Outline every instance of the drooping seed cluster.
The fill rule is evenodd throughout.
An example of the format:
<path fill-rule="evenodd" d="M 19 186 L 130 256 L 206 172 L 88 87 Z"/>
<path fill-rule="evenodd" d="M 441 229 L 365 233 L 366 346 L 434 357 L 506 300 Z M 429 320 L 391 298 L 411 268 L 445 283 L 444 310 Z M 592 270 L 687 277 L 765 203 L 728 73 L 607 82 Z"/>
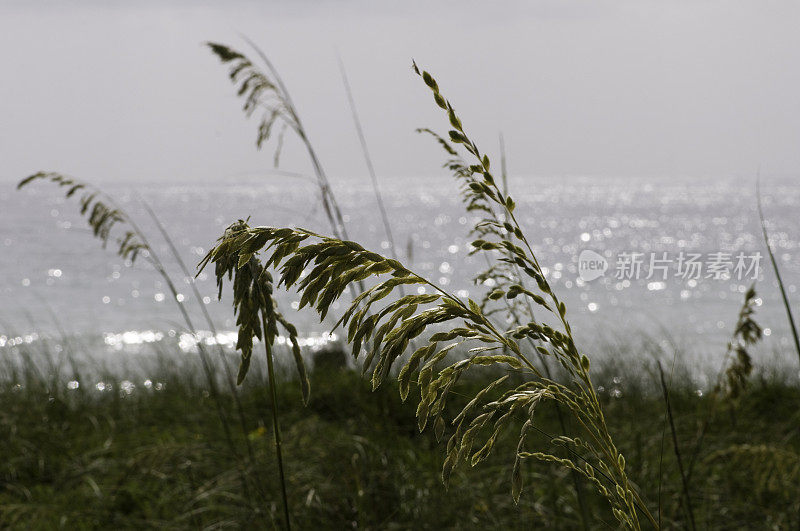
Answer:
<path fill-rule="evenodd" d="M 272 136 L 275 125 L 281 125 L 274 155 L 274 162 L 277 167 L 279 159 L 286 127 L 297 127 L 296 121 L 294 116 L 283 92 L 276 81 L 268 77 L 263 71 L 259 69 L 243 54 L 225 45 L 211 42 L 206 44 L 222 63 L 230 65 L 229 76 L 231 81 L 237 88 L 237 95 L 244 100 L 243 110 L 248 117 L 252 116 L 256 111 L 261 111 L 256 143 L 259 150 Z"/>
<path fill-rule="evenodd" d="M 115 206 L 112 200 L 95 187 L 55 172 L 39 172 L 27 177 L 18 183 L 17 189 L 20 189 L 36 181 L 50 182 L 66 189 L 65 198 L 71 198 L 80 191 L 80 214 L 85 217 L 93 232 L 94 236 L 101 240 L 104 248 L 110 240 L 113 229 L 118 225 L 124 225 L 128 227 L 116 241 L 118 245 L 117 254 L 122 258 L 135 262 L 141 251 L 148 250 L 148 246 L 142 239 L 125 212 Z"/>
<path fill-rule="evenodd" d="M 243 359 L 252 351 L 252 337 L 275 334 L 268 317 L 274 313 L 265 294 L 272 294 L 273 282 L 266 270 L 276 270 L 278 278 L 274 286 L 298 291 L 300 308 L 310 306 L 324 319 L 350 286 L 363 285 L 335 325 L 345 327 L 354 358 L 362 360 L 364 372 L 370 371 L 373 388 L 383 384 L 397 364 L 401 397 L 406 400 L 414 384 L 420 389 L 417 417 L 420 430 L 431 424 L 438 439 L 452 426 L 443 473 L 445 483 L 457 464 L 467 461 L 475 466 L 490 454 L 501 434 L 523 417 L 512 474 L 512 495 L 518 501 L 523 485 L 522 461 L 530 459 L 559 464 L 585 477 L 608 500 L 613 512 L 623 526 L 638 529 L 640 510 L 652 523 L 656 523 L 625 474 L 625 460 L 614 444 L 589 374 L 590 360 L 578 351 L 566 315 L 566 307 L 551 289 L 529 243 L 514 215 L 515 203 L 495 182 L 488 158 L 467 135 L 451 104 L 443 97 L 433 76 L 414 67 L 434 94 L 434 100 L 447 114 L 451 127 L 448 140 L 433 134 L 451 157 L 447 165 L 460 178 L 468 210 L 484 213 L 474 232 L 473 251 L 487 253 L 490 275 L 504 274 L 507 280 L 490 291 L 482 304 L 455 296 L 396 261 L 363 248 L 360 244 L 299 229 L 250 226 L 241 221 L 231 226 L 199 266 L 214 262 L 219 286 L 225 276 L 232 277 Z M 552 448 L 528 451 L 529 434 L 537 430 L 533 414 L 544 400 L 566 407 L 579 427 L 579 436 L 549 436 Z M 446 419 L 446 401 L 454 385 L 471 368 L 494 367 L 507 373 L 482 389 L 454 419 Z M 488 301 L 520 301 L 547 313 L 559 326 L 536 321 L 531 309 L 508 330 L 494 323 Z M 528 357 L 535 352 L 555 359 L 567 375 L 563 383 L 544 376 Z M 411 296 L 399 293 L 402 286 L 424 287 Z M 461 147 L 478 162 L 470 165 L 457 152 Z M 267 316 L 266 332 L 259 331 L 258 313 Z M 525 383 L 509 387 L 511 373 L 516 373 Z M 223 60 L 242 61 L 241 55 L 225 52 Z M 565 448 L 571 458 L 555 456 L 556 448 Z M 467 354 L 457 359 L 447 356 L 458 349 Z M 533 345 L 530 352 L 520 347 L 522 339 Z M 415 350 L 403 361 L 398 363 L 412 344 Z"/>
<path fill-rule="evenodd" d="M 755 286 L 753 285 L 747 291 L 737 321 L 731 341 L 729 342 L 726 356 L 732 356 L 732 360 L 728 363 L 720 389 L 729 400 L 737 400 L 748 385 L 748 378 L 754 368 L 748 349 L 761 340 L 763 331 L 753 318 L 755 312 L 756 300 Z"/>
<path fill-rule="evenodd" d="M 249 370 L 253 349 L 253 338 L 258 338 L 271 347 L 279 334 L 279 324 L 287 333 L 300 382 L 304 403 L 308 402 L 310 395 L 310 383 L 297 337 L 297 329 L 277 309 L 277 304 L 273 297 L 273 279 L 268 269 L 256 259 L 252 250 L 254 242 L 247 237 L 250 229 L 245 221 L 240 220 L 227 228 L 218 245 L 211 249 L 199 266 L 200 271 L 210 263 L 214 264 L 219 299 L 222 299 L 225 277 L 232 283 L 234 312 L 237 319 L 238 334 L 236 348 L 241 351 L 241 360 L 236 382 L 241 385 Z"/>

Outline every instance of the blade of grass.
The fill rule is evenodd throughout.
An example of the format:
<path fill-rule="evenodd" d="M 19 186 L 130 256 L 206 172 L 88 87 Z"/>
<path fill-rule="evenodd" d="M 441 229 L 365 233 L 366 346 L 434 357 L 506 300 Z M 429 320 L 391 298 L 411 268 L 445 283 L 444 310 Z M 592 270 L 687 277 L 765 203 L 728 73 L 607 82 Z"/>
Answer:
<path fill-rule="evenodd" d="M 304 145 L 313 167 L 321 193 L 323 207 L 328 218 L 334 235 L 339 239 L 350 240 L 339 204 L 336 199 L 326 174 L 305 129 L 293 100 L 282 78 L 264 51 L 249 38 L 244 35 L 240 35 L 256 53 L 272 75 L 279 90 L 282 101 L 291 118 L 291 123 L 286 123 L 293 129 Z M 355 298 L 359 292 L 365 291 L 362 281 L 348 287 L 352 297 Z"/>
<path fill-rule="evenodd" d="M 673 444 L 674 451 L 676 458 L 681 479 L 686 503 L 686 507 L 692 530 L 696 530 L 696 527 L 687 478 L 684 469 L 676 431 L 669 393 L 661 363 L 658 360 L 657 364 L 659 372 L 660 381 L 663 393 Z M 659 509 L 659 519 L 661 512 Z"/>
<path fill-rule="evenodd" d="M 508 194 L 507 170 L 506 155 L 504 136 L 502 132 L 499 135 L 499 144 L 501 160 L 501 167 L 502 189 L 504 194 Z"/>
<path fill-rule="evenodd" d="M 201 310 L 210 332 L 214 335 L 219 358 L 224 368 L 226 382 L 233 398 L 243 437 L 251 464 L 252 463 L 258 491 L 261 498 L 265 501 L 265 496 L 262 490 L 258 469 L 255 465 L 256 461 L 254 449 L 248 435 L 249 431 L 247 425 L 246 417 L 232 372 L 223 348 L 217 341 L 217 330 L 196 285 L 195 278 L 189 271 L 168 232 L 148 203 L 143 198 L 139 197 L 140 201 L 158 229 L 169 248 L 172 255 L 178 264 L 185 277 L 189 279 L 189 284 L 197 303 Z"/>
<path fill-rule="evenodd" d="M 757 202 L 760 224 L 764 240 L 772 266 L 776 276 L 784 307 L 786 311 L 798 357 L 800 360 L 800 339 L 798 332 L 792 313 L 785 288 L 769 239 L 762 207 L 760 187 L 760 174 L 757 178 L 756 187 Z"/>
<path fill-rule="evenodd" d="M 197 340 L 198 353 L 209 388 L 209 392 L 215 405 L 231 455 L 242 465 L 242 458 L 236 447 L 232 436 L 228 419 L 214 375 L 213 364 L 202 341 L 184 303 L 181 299 L 175 283 L 155 249 L 150 243 L 145 233 L 136 222 L 112 197 L 95 186 L 69 179 L 60 174 L 40 172 L 23 179 L 17 186 L 17 190 L 38 179 L 46 179 L 61 186 L 72 186 L 71 191 L 66 194 L 69 198 L 77 189 L 83 189 L 90 193 L 83 208 L 88 209 L 90 204 L 94 204 L 93 211 L 107 211 L 106 218 L 100 217 L 100 221 L 95 220 L 94 236 L 101 239 L 105 245 L 110 237 L 110 231 L 113 223 L 122 222 L 130 228 L 130 234 L 135 234 L 141 243 L 142 256 L 156 271 L 163 279 L 189 331 Z M 243 493 L 250 503 L 253 503 L 243 465 L 240 468 Z M 106 227 L 106 233 L 102 229 L 103 219 L 114 219 L 112 225 Z M 125 256 L 122 249 L 117 253 Z M 91 215 L 88 222 L 92 225 Z"/>
<path fill-rule="evenodd" d="M 311 143 L 288 90 L 277 70 L 264 52 L 250 39 L 242 34 L 243 39 L 250 45 L 270 72 L 280 90 L 282 98 L 293 121 L 292 127 L 304 145 L 308 154 L 317 177 L 317 181 L 322 193 L 323 205 L 335 236 L 349 240 L 343 217 L 338 203 L 334 195 L 326 174 Z"/>
<path fill-rule="evenodd" d="M 576 494 L 583 529 L 588 530 L 590 527 L 589 511 L 584 490 L 583 485 L 578 474 L 575 470 L 570 470 L 570 474 Z M 501 161 L 502 190 L 506 196 L 509 192 L 507 177 L 507 160 L 503 133 L 499 133 L 499 145 Z M 545 374 L 547 378 L 553 380 L 553 376 L 549 364 L 541 352 L 537 350 L 537 344 L 528 338 L 528 341 L 534 351 L 536 351 Z M 566 420 L 560 406 L 557 402 L 555 408 L 559 424 L 563 433 L 569 433 L 571 429 Z M 524 324 L 514 310 L 513 306 L 506 300 L 507 308 L 514 318 L 518 325 Z M 534 312 L 529 300 L 526 299 L 525 303 L 527 308 L 530 320 L 535 323 Z M 514 268 L 517 274 L 517 278 L 521 281 L 522 277 L 516 264 Z M 487 260 L 487 265 L 492 266 L 488 261 L 488 257 L 484 256 Z"/>
<path fill-rule="evenodd" d="M 273 361 L 270 343 L 265 338 L 264 341 L 271 398 L 271 410 L 272 414 L 275 448 L 277 463 L 278 467 L 284 514 L 287 531 L 291 529 L 288 501 L 281 445 L 281 439 L 278 416 L 278 412 L 276 384 Z M 262 329 L 265 335 L 268 327 L 266 314 L 262 310 Z"/>
<path fill-rule="evenodd" d="M 368 170 L 388 241 L 390 245 L 390 253 L 393 259 L 397 259 L 395 244 L 390 223 L 379 187 L 376 175 L 356 106 L 344 64 L 340 56 L 337 55 L 338 62 L 353 119 L 359 139 L 364 157 L 365 163 Z"/>

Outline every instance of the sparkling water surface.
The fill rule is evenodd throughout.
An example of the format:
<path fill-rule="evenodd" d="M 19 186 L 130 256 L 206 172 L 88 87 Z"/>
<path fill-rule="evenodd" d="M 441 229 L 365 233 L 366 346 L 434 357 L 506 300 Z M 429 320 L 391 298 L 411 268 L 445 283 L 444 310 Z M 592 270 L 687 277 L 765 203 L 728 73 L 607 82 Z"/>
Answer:
<path fill-rule="evenodd" d="M 570 320 L 582 343 L 590 349 L 605 342 L 643 335 L 675 344 L 695 357 L 720 358 L 731 335 L 749 280 L 684 279 L 679 277 L 621 280 L 614 278 L 615 258 L 620 252 L 662 253 L 760 252 L 763 256 L 757 289 L 759 300 L 756 317 L 767 333 L 761 351 L 779 351 L 778 358 L 793 359 L 787 321 L 759 230 L 754 179 L 723 179 L 693 178 L 633 179 L 560 176 L 510 179 L 511 194 L 517 203 L 517 217 L 524 226 L 552 285 L 567 305 Z M 110 354 L 172 338 L 187 352 L 195 347 L 162 279 L 142 260 L 131 267 L 92 238 L 74 200 L 64 199 L 62 191 L 42 182 L 18 192 L 6 181 L 0 188 L 0 348 L 62 333 L 102 345 Z M 101 183 L 102 187 L 139 221 L 179 284 L 180 298 L 194 307 L 196 302 L 188 283 L 141 204 L 149 204 L 167 228 L 193 275 L 199 260 L 231 221 L 249 216 L 251 224 L 305 227 L 325 233 L 329 231 L 314 185 L 272 177 L 239 177 L 212 183 L 169 182 Z M 465 212 L 454 183 L 447 176 L 383 179 L 381 184 L 400 260 L 457 295 L 478 298 L 488 287 L 475 285 L 471 278 L 487 264 L 482 256 L 469 256 L 469 231 L 476 218 Z M 763 182 L 764 206 L 773 245 L 793 307 L 800 308 L 797 286 L 800 281 L 800 217 L 800 184 L 790 178 L 769 178 Z M 334 181 L 334 188 L 344 213 L 350 238 L 387 255 L 391 253 L 371 188 L 362 181 Z M 233 345 L 235 325 L 229 295 L 218 303 L 214 279 L 204 272 L 196 280 L 202 299 L 221 333 L 215 338 L 205 333 L 203 341 Z M 291 312 L 299 297 L 292 293 L 279 292 L 280 303 L 310 345 L 324 344 L 333 321 L 320 322 L 312 311 Z M 587 248 L 607 257 L 610 268 L 603 277 L 587 283 L 578 279 L 578 255 Z M 198 310 L 191 310 L 197 329 L 207 330 Z"/>

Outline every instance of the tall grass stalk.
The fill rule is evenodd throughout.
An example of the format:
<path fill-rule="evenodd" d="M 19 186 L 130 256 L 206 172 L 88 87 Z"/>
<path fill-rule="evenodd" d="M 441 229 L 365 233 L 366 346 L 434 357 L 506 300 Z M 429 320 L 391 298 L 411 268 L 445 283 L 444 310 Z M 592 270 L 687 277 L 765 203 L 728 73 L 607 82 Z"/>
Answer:
<path fill-rule="evenodd" d="M 669 390 L 665 378 L 663 368 L 659 359 L 657 363 L 659 374 L 660 383 L 664 399 L 671 435 L 672 441 L 682 485 L 686 509 L 690 524 L 690 529 L 695 530 L 696 526 L 687 476 L 684 467 L 676 430 L 672 409 Z"/>
<path fill-rule="evenodd" d="M 753 369 L 753 364 L 748 349 L 762 339 L 763 331 L 753 317 L 755 311 L 756 299 L 755 283 L 752 284 L 745 294 L 732 337 L 728 343 L 721 366 L 709 395 L 709 405 L 695 441 L 687 469 L 687 482 L 691 482 L 693 471 L 701 451 L 705 436 L 721 402 L 726 399 L 732 410 L 748 386 L 748 379 Z"/>
<path fill-rule="evenodd" d="M 240 52 L 222 44 L 210 42 L 206 43 L 212 51 L 223 63 L 231 65 L 229 78 L 238 88 L 238 95 L 245 99 L 244 111 L 249 117 L 259 108 L 263 111 L 256 144 L 259 149 L 271 136 L 276 123 L 280 122 L 294 132 L 305 148 L 313 168 L 320 194 L 323 207 L 334 235 L 344 238 L 348 237 L 344 219 L 328 178 L 312 144 L 288 89 L 278 71 L 265 53 L 250 38 L 242 37 L 249 44 L 266 68 L 266 73 L 262 72 L 250 59 Z M 283 131 L 280 132 L 274 157 L 277 162 L 282 147 Z"/>
<path fill-rule="evenodd" d="M 249 118 L 257 108 L 263 110 L 256 143 L 259 150 L 270 137 L 277 122 L 282 122 L 284 128 L 279 135 L 274 157 L 274 165 L 278 167 L 278 161 L 283 144 L 284 132 L 287 127 L 295 133 L 305 148 L 313 168 L 320 194 L 323 208 L 334 235 L 339 238 L 348 239 L 349 237 L 343 215 L 328 178 L 305 128 L 290 94 L 281 76 L 265 52 L 246 36 L 242 36 L 260 59 L 266 69 L 267 74 L 258 69 L 254 63 L 243 54 L 225 45 L 211 42 L 206 43 L 212 51 L 223 63 L 232 65 L 229 74 L 230 79 L 238 89 L 238 95 L 246 100 L 243 109 Z M 349 287 L 353 299 L 363 290 L 363 285 L 359 283 Z"/>
<path fill-rule="evenodd" d="M 370 344 L 363 357 L 364 368 L 372 368 L 372 387 L 377 388 L 392 374 L 392 368 L 416 337 L 425 341 L 401 366 L 398 376 L 401 398 L 408 398 L 414 380 L 420 393 L 417 409 L 417 423 L 420 431 L 431 425 L 438 440 L 448 431 L 445 406 L 453 385 L 472 369 L 487 367 L 503 375 L 486 386 L 452 420 L 442 478 L 446 484 L 455 467 L 466 460 L 474 466 L 489 457 L 498 439 L 520 414 L 526 419 L 520 428 L 511 479 L 511 493 L 515 501 L 519 501 L 524 481 L 522 463 L 529 460 L 557 465 L 578 473 L 604 498 L 621 526 L 640 530 L 640 516 L 658 525 L 626 473 L 625 460 L 612 439 L 590 373 L 590 359 L 578 350 L 567 316 L 566 307 L 550 287 L 531 245 L 515 215 L 515 202 L 499 188 L 492 174 L 490 160 L 469 137 L 452 105 L 443 97 L 433 76 L 415 67 L 453 128 L 449 133 L 450 140 L 473 157 L 466 184 L 486 207 L 501 214 L 503 221 L 486 221 L 501 229 L 471 243 L 474 249 L 514 262 L 537 287 L 535 292 L 518 284 L 493 290 L 491 299 L 528 297 L 556 327 L 535 320 L 505 331 L 475 301 L 456 296 L 395 260 L 363 248 L 358 243 L 318 234 L 304 229 L 252 227 L 241 221 L 228 228 L 198 267 L 215 263 L 218 280 L 234 267 L 239 274 L 251 268 L 275 268 L 279 274 L 278 287 L 296 288 L 301 297 L 299 307 L 313 306 L 322 319 L 350 285 L 375 277 L 376 283 L 356 297 L 334 327 L 345 326 L 354 357 L 361 358 L 363 345 Z M 581 429 L 582 438 L 561 434 L 530 449 L 536 442 L 534 422 L 537 405 L 553 401 L 566 409 Z M 564 371 L 566 383 L 547 378 L 530 360 L 531 352 L 520 343 L 523 339 L 542 342 L 534 351 L 554 359 Z M 469 348 L 469 356 L 441 365 L 458 346 Z M 571 454 L 582 456 L 583 467 L 573 460 L 555 455 L 553 448 L 568 448 Z M 414 286 L 416 294 L 399 296 L 398 286 Z M 516 386 L 509 377 L 513 374 L 524 382 Z M 394 294 L 381 309 L 378 302 Z"/>
<path fill-rule="evenodd" d="M 248 435 L 249 431 L 247 424 L 246 416 L 228 360 L 222 345 L 217 340 L 218 336 L 216 327 L 210 315 L 197 286 L 195 277 L 190 272 L 168 232 L 148 203 L 142 198 L 138 198 L 156 226 L 167 244 L 173 257 L 179 266 L 192 291 L 197 304 L 201 311 L 209 330 L 214 338 L 218 354 L 224 369 L 224 376 L 234 402 L 249 460 L 253 469 L 256 482 L 256 488 L 264 502 L 264 494 L 255 457 L 253 446 Z"/>
<path fill-rule="evenodd" d="M 756 190 L 758 211 L 761 229 L 766 248 L 776 277 L 793 338 L 796 351 L 800 360 L 800 338 L 792 313 L 785 287 L 770 243 L 763 212 L 760 187 L 760 174 L 756 183 Z"/>
<path fill-rule="evenodd" d="M 65 196 L 71 199 L 78 191 L 82 194 L 80 200 L 81 214 L 85 216 L 94 234 L 105 247 L 112 237 L 112 232 L 118 224 L 129 228 L 116 240 L 119 246 L 117 252 L 120 257 L 134 263 L 141 254 L 162 278 L 167 286 L 190 333 L 195 337 L 199 355 L 211 397 L 214 401 L 230 452 L 240 464 L 240 475 L 243 492 L 252 504 L 245 473 L 241 465 L 241 456 L 236 448 L 215 378 L 215 373 L 205 347 L 199 336 L 185 305 L 179 298 L 179 293 L 175 284 L 159 256 L 133 218 L 119 206 L 113 198 L 94 186 L 53 172 L 39 172 L 20 181 L 17 188 L 20 189 L 36 181 L 46 181 L 67 189 Z M 176 250 L 173 250 L 180 261 Z M 226 364 L 223 356 L 222 363 Z"/>
<path fill-rule="evenodd" d="M 391 226 L 380 189 L 361 123 L 358 113 L 355 101 L 343 61 L 340 56 L 337 56 L 339 66 L 343 82 L 351 111 L 352 116 L 359 140 L 367 169 L 369 174 L 386 235 L 390 248 L 390 254 L 392 258 L 397 259 L 397 254 L 395 242 L 392 232 Z"/>
<path fill-rule="evenodd" d="M 267 361 L 269 386 L 270 385 L 271 407 L 276 458 L 278 468 L 285 523 L 287 531 L 291 529 L 289 506 L 284 468 L 281 437 L 279 423 L 275 373 L 271 346 L 268 341 L 264 341 L 265 353 Z M 262 326 L 265 331 L 267 328 L 267 315 L 262 311 Z"/>
<path fill-rule="evenodd" d="M 499 135 L 499 144 L 501 163 L 501 169 L 502 189 L 504 193 L 508 194 L 508 186 L 507 163 L 504 136 L 502 132 Z"/>
<path fill-rule="evenodd" d="M 479 214 L 469 236 L 484 238 L 491 235 L 502 239 L 501 219 L 487 203 L 486 198 L 477 193 L 468 186 L 463 186 L 463 181 L 472 182 L 472 173 L 468 163 L 461 158 L 450 142 L 429 129 L 421 129 L 417 131 L 431 135 L 450 157 L 443 165 L 452 171 L 457 182 L 462 181 L 462 195 L 468 211 Z M 493 260 L 488 253 L 481 253 L 486 263 L 486 268 L 474 280 L 477 285 L 491 284 L 493 288 L 507 288 L 515 284 L 526 290 L 526 282 L 519 265 L 515 263 L 513 253 L 505 251 L 506 262 Z M 511 323 L 507 328 L 537 321 L 531 301 L 526 297 L 512 299 L 500 297 L 503 302 L 501 308 L 489 308 L 496 299 L 492 294 L 496 291 L 491 288 L 482 298 L 480 306 L 490 316 L 503 309 Z M 582 484 L 578 475 L 574 470 L 570 471 L 579 507 L 582 524 L 584 529 L 590 528 L 588 509 Z M 544 354 L 536 348 L 542 345 L 530 338 L 526 338 L 526 342 L 536 353 L 545 376 L 549 381 L 554 379 L 550 366 Z M 501 132 L 499 139 L 501 162 L 502 193 L 508 197 L 509 192 L 504 139 Z M 560 405 L 556 402 L 554 406 L 562 433 L 566 434 L 571 432 Z"/>
<path fill-rule="evenodd" d="M 279 313 L 273 295 L 273 279 L 267 268 L 258 262 L 249 251 L 249 246 L 258 244 L 257 240 L 214 259 L 216 281 L 219 290 L 218 294 L 221 299 L 225 280 L 229 279 L 232 286 L 234 311 L 239 329 L 236 347 L 241 351 L 242 360 L 237 378 L 237 384 L 243 382 L 249 370 L 253 349 L 254 337 L 264 342 L 267 361 L 269 383 L 271 396 L 271 410 L 273 423 L 275 450 L 287 530 L 290 526 L 289 507 L 283 463 L 277 404 L 276 385 L 272 354 L 272 347 L 278 334 L 279 325 L 287 332 L 300 381 L 304 404 L 308 403 L 310 392 L 310 384 L 298 341 L 296 328 Z M 248 225 L 243 221 L 239 221 L 228 228 L 223 236 L 222 241 L 240 232 Z M 211 251 L 199 266 L 200 272 L 211 260 Z"/>

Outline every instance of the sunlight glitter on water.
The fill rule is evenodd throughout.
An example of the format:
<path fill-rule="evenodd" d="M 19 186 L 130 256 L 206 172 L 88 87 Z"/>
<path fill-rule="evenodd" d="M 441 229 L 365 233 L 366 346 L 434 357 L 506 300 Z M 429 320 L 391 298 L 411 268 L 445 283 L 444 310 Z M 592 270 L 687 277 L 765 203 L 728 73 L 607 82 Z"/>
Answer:
<path fill-rule="evenodd" d="M 734 322 L 743 286 L 730 283 L 672 279 L 661 282 L 620 280 L 608 277 L 585 283 L 576 274 L 577 255 L 584 249 L 594 250 L 610 261 L 618 252 L 695 252 L 763 250 L 751 184 L 704 180 L 640 180 L 605 178 L 561 177 L 553 178 L 511 178 L 509 184 L 533 246 L 553 288 L 562 295 L 576 331 L 634 319 L 641 328 L 655 321 L 668 322 L 675 334 L 703 334 L 694 340 L 712 346 L 725 343 L 727 330 L 717 328 L 717 321 Z M 34 331 L 15 307 L 38 315 L 45 302 L 65 328 L 79 335 L 118 330 L 139 330 L 142 337 L 110 338 L 115 345 L 145 346 L 177 324 L 175 301 L 151 267 L 141 261 L 134 268 L 101 249 L 85 235 L 85 223 L 57 193 L 34 189 L 13 195 L 8 223 L 0 227 L 0 241 L 9 252 L 0 254 L 0 296 L 15 303 L 0 310 L 0 317 L 20 332 L 3 331 L 6 343 Z M 190 185 L 111 185 L 106 189 L 142 220 L 148 219 L 135 200 L 134 188 L 156 210 L 191 268 L 231 220 L 250 214 L 254 223 L 281 226 L 300 225 L 325 233 L 327 226 L 320 209 L 312 209 L 306 218 L 270 205 L 305 204 L 313 191 L 302 186 L 281 188 L 255 180 L 232 187 L 229 183 Z M 399 259 L 459 296 L 479 298 L 489 286 L 475 286 L 471 279 L 487 264 L 481 255 L 469 255 L 473 214 L 466 214 L 450 177 L 440 176 L 381 183 Z M 800 276 L 800 221 L 794 213 L 800 203 L 800 184 L 776 181 L 762 187 L 768 224 L 790 297 L 796 299 Z M 387 241 L 369 189 L 343 186 L 336 190 L 343 210 L 350 216 L 350 237 L 388 255 Z M 785 337 L 787 327 L 772 272 L 766 269 L 757 289 L 767 303 L 758 311 L 775 338 Z M 218 303 L 213 279 L 203 272 L 195 281 L 204 305 L 222 331 L 236 328 L 228 294 Z M 331 320 L 320 324 L 312 312 L 291 312 L 298 296 L 278 291 L 279 303 L 297 327 L 310 337 L 330 332 Z M 168 259 L 169 248 L 157 241 L 155 250 Z M 36 327 L 53 328 L 52 319 L 39 318 Z M 182 293 L 186 305 L 195 306 L 193 295 Z M 166 260 L 178 279 L 184 279 L 174 263 Z M 217 337 L 219 344 L 231 345 L 231 338 Z M 16 234 L 17 227 L 27 228 L 25 235 Z M 156 232 L 143 222 L 145 232 Z"/>
<path fill-rule="evenodd" d="M 189 333 L 178 333 L 174 330 L 163 332 L 155 330 L 131 330 L 119 333 L 103 333 L 104 344 L 112 350 L 120 351 L 132 346 L 137 346 L 162 342 L 167 338 L 173 338 L 177 340 L 177 344 L 181 351 L 194 353 L 198 352 L 198 343 L 208 346 L 218 345 L 230 350 L 234 350 L 238 337 L 238 332 L 234 331 L 219 332 L 215 334 L 209 331 L 198 331 L 196 335 Z M 335 343 L 338 339 L 337 334 L 322 334 L 301 337 L 297 338 L 299 346 L 317 349 L 331 343 Z M 289 337 L 280 335 L 275 338 L 275 345 L 290 345 Z M 4 340 L 0 337 L 0 343 Z"/>

